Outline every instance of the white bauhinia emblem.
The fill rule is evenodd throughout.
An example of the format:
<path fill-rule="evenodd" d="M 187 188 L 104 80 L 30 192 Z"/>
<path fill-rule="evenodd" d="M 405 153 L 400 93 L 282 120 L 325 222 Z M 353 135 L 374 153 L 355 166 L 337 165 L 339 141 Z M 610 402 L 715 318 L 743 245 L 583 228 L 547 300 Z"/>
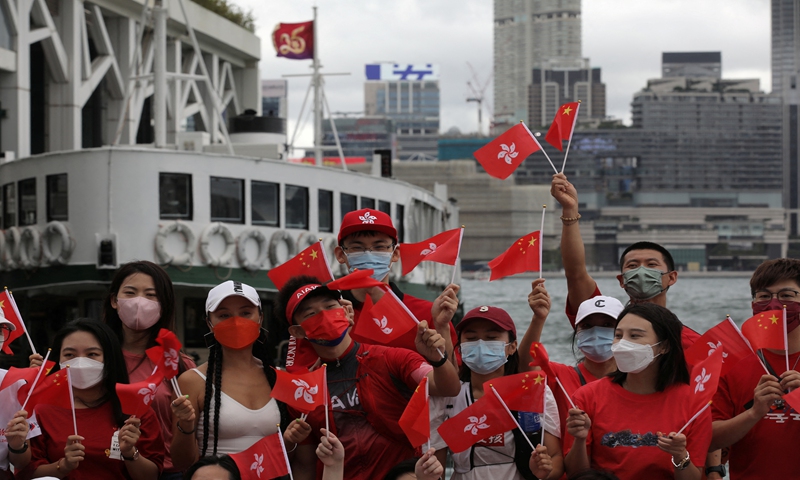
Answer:
<path fill-rule="evenodd" d="M 373 224 L 377 218 L 377 217 L 373 215 L 368 211 L 361 216 L 359 216 L 359 218 L 362 222 L 362 224 Z"/>
<path fill-rule="evenodd" d="M 250 471 L 255 471 L 258 478 L 260 478 L 261 473 L 264 471 L 264 467 L 262 465 L 264 459 L 264 455 L 259 455 L 254 453 L 254 461 L 250 467 Z"/>
<path fill-rule="evenodd" d="M 422 250 L 420 254 L 421 256 L 425 256 L 430 254 L 436 251 L 437 247 L 437 244 L 430 242 L 428 248 Z"/>
<path fill-rule="evenodd" d="M 707 373 L 705 368 L 703 368 L 699 375 L 695 379 L 696 384 L 695 389 L 695 394 L 705 391 L 705 383 L 711 379 L 711 374 Z"/>
<path fill-rule="evenodd" d="M 477 435 L 480 430 L 489 428 L 489 425 L 485 423 L 488 416 L 484 415 L 479 418 L 474 416 L 467 417 L 470 422 L 464 429 L 464 432 L 469 432 L 473 435 Z"/>
<path fill-rule="evenodd" d="M 295 400 L 296 400 L 302 397 L 304 401 L 310 404 L 314 403 L 313 395 L 318 394 L 319 388 L 317 384 L 312 387 L 306 382 L 304 380 L 292 379 L 292 382 L 300 388 L 296 389 L 294 396 Z"/>
<path fill-rule="evenodd" d="M 710 356 L 715 352 L 717 348 L 721 348 L 722 347 L 722 343 L 723 342 L 719 341 L 715 344 L 712 342 L 706 342 L 709 347 L 708 356 Z M 728 357 L 728 353 L 723 350 L 722 357 L 723 358 L 722 362 L 724 363 L 724 359 Z"/>
<path fill-rule="evenodd" d="M 149 382 L 148 386 L 139 390 L 138 394 L 144 396 L 143 401 L 145 405 L 149 405 L 152 400 L 154 400 L 156 392 L 158 385 Z"/>
<path fill-rule="evenodd" d="M 505 144 L 500 145 L 502 150 L 498 154 L 498 159 L 504 159 L 505 162 L 510 165 L 514 159 L 518 156 L 519 152 L 515 151 L 515 144 L 511 143 L 510 147 Z"/>
<path fill-rule="evenodd" d="M 387 335 L 391 334 L 393 330 L 393 328 L 391 328 L 387 327 L 388 321 L 386 316 L 383 316 L 380 320 L 377 318 L 373 317 L 373 320 L 383 333 Z"/>
<path fill-rule="evenodd" d="M 169 349 L 164 351 L 164 362 L 165 366 L 172 369 L 178 371 L 179 355 L 176 349 Z"/>

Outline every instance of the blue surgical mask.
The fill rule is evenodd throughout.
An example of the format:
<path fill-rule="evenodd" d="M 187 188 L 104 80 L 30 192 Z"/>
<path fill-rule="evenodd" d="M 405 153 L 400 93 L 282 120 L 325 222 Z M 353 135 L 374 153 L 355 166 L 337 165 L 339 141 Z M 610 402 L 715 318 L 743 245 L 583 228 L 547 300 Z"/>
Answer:
<path fill-rule="evenodd" d="M 613 356 L 611 348 L 614 338 L 615 328 L 596 326 L 586 329 L 578 330 L 576 334 L 577 345 L 579 349 L 587 359 L 597 363 L 601 363 L 610 359 Z"/>
<path fill-rule="evenodd" d="M 378 281 L 383 281 L 389 273 L 393 252 L 378 252 L 367 251 L 363 252 L 355 252 L 346 254 L 348 261 L 350 274 L 356 270 L 372 269 L 374 271 L 371 277 Z"/>
<path fill-rule="evenodd" d="M 509 361 L 504 349 L 508 344 L 502 341 L 490 341 L 478 340 L 476 341 L 464 342 L 460 345 L 463 362 L 474 372 L 480 374 L 488 374 L 495 371 Z"/>

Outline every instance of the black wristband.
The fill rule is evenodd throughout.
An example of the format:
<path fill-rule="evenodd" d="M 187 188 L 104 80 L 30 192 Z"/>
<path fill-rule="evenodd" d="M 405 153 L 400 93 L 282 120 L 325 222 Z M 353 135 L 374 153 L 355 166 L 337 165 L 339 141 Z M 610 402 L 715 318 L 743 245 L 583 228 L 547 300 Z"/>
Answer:
<path fill-rule="evenodd" d="M 177 429 L 183 434 L 190 435 L 195 433 L 196 429 L 196 427 L 190 431 L 184 431 L 181 427 L 179 422 L 180 421 L 176 422 Z"/>
<path fill-rule="evenodd" d="M 714 466 L 710 466 L 705 468 L 705 472 L 706 476 L 707 476 L 712 473 L 718 473 L 721 477 L 725 477 L 727 472 L 726 473 L 726 469 L 724 465 L 718 465 Z"/>
<path fill-rule="evenodd" d="M 429 363 L 432 367 L 437 368 L 443 366 L 448 360 L 447 356 L 444 356 L 439 360 L 435 362 L 428 360 Z"/>
<path fill-rule="evenodd" d="M 10 444 L 7 444 L 7 448 L 10 453 L 17 454 L 21 454 L 25 453 L 28 449 L 28 444 L 27 439 L 23 444 L 23 445 L 20 449 L 16 449 L 12 448 Z"/>

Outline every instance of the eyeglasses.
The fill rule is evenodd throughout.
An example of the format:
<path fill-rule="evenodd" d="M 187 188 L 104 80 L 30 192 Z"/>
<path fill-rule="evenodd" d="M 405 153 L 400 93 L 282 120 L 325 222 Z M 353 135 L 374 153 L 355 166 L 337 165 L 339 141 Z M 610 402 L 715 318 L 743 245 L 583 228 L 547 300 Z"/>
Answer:
<path fill-rule="evenodd" d="M 790 289 L 784 289 L 775 293 L 765 290 L 758 290 L 753 296 L 753 301 L 757 303 L 768 302 L 777 297 L 778 301 L 796 302 L 800 301 L 800 292 Z"/>
<path fill-rule="evenodd" d="M 393 251 L 396 245 L 376 245 L 369 248 L 364 247 L 360 246 L 344 247 L 342 248 L 348 253 L 362 253 L 369 252 L 384 253 L 388 253 Z"/>

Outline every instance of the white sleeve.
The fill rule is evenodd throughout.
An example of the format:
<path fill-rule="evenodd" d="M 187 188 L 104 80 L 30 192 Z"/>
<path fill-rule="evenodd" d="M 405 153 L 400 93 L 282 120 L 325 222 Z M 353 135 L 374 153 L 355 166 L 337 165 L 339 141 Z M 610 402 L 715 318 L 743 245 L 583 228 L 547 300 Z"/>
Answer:
<path fill-rule="evenodd" d="M 447 448 L 446 444 L 437 431 L 438 427 L 446 420 L 445 415 L 446 406 L 451 399 L 451 397 L 438 397 L 430 396 L 429 401 L 430 427 L 430 439 L 431 447 L 437 450 Z"/>
<path fill-rule="evenodd" d="M 561 438 L 562 432 L 561 432 L 558 408 L 552 391 L 549 386 L 545 386 L 545 412 L 544 427 L 547 432 L 558 438 Z"/>

